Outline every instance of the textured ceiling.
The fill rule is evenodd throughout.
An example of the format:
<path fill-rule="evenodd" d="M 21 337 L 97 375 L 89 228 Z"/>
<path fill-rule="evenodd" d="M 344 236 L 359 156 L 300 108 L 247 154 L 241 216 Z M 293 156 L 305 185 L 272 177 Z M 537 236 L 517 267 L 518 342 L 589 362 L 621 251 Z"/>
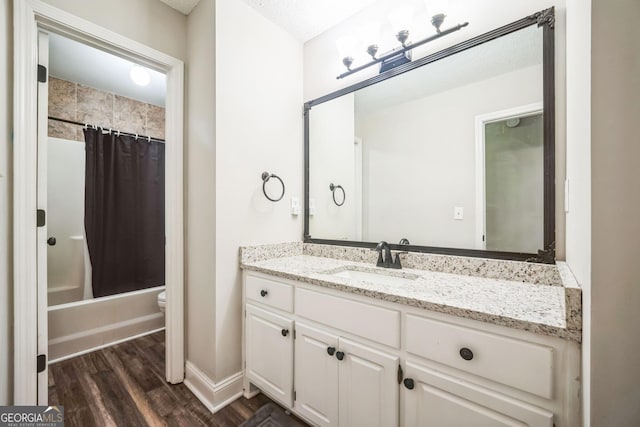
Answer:
<path fill-rule="evenodd" d="M 375 2 L 375 0 L 250 0 L 242 0 L 257 10 L 264 16 L 282 27 L 299 40 L 305 42 L 318 35 Z"/>
<path fill-rule="evenodd" d="M 162 2 L 186 15 L 188 15 L 198 3 L 200 0 L 159 0 Z"/>

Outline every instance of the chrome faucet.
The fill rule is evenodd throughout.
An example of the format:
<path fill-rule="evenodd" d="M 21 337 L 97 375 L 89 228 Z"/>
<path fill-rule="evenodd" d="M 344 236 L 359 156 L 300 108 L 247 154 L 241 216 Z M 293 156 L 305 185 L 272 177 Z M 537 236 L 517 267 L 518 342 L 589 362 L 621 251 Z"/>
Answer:
<path fill-rule="evenodd" d="M 378 267 L 398 269 L 402 268 L 401 264 L 400 255 L 408 252 L 398 252 L 394 262 L 393 257 L 389 244 L 385 241 L 380 241 L 374 250 L 379 253 L 378 259 L 376 265 Z"/>

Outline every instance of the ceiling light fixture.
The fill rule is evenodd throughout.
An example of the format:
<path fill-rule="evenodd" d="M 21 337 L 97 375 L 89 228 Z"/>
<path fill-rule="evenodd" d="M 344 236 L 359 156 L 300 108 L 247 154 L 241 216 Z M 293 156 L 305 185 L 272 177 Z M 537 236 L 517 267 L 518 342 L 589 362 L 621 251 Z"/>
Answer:
<path fill-rule="evenodd" d="M 136 84 L 140 86 L 147 86 L 151 80 L 151 76 L 149 71 L 145 68 L 138 65 L 136 65 L 131 68 L 130 73 L 130 77 L 132 81 Z"/>
<path fill-rule="evenodd" d="M 445 11 L 447 0 L 427 0 L 427 9 L 431 14 L 431 22 L 437 33 L 414 43 L 409 41 L 410 30 L 413 20 L 413 9 L 406 7 L 392 11 L 389 17 L 396 38 L 402 45 L 376 58 L 378 47 L 375 39 L 368 46 L 366 51 L 373 59 L 369 62 L 354 68 L 350 68 L 354 62 L 353 54 L 356 48 L 356 44 L 343 42 L 348 38 L 344 37 L 337 42 L 341 58 L 348 71 L 338 75 L 337 79 L 343 78 L 380 62 L 380 73 L 384 72 L 411 61 L 411 50 L 422 45 L 459 30 L 470 23 L 466 22 L 445 30 L 440 29 L 446 17 Z"/>

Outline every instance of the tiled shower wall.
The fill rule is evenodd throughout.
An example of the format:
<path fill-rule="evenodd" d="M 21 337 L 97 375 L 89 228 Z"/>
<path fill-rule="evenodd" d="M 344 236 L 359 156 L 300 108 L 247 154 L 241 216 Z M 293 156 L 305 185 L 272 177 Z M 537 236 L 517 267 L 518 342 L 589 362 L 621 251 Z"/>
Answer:
<path fill-rule="evenodd" d="M 87 123 L 116 130 L 164 139 L 165 135 L 165 108 L 145 103 L 83 85 L 56 78 L 50 76 L 49 87 L 48 116 Z M 52 137 L 80 141 L 84 141 L 82 127 L 61 122 L 48 120 L 48 135 Z"/>

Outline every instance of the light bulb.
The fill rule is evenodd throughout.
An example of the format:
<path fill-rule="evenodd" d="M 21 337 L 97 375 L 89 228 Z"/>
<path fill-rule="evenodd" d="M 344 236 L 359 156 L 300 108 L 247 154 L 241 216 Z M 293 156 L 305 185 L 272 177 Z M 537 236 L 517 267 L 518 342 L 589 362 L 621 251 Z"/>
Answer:
<path fill-rule="evenodd" d="M 413 19 L 413 9 L 410 7 L 403 7 L 392 10 L 389 15 L 389 19 L 393 30 L 396 34 L 402 31 L 406 31 L 410 29 Z"/>
<path fill-rule="evenodd" d="M 368 22 L 360 28 L 358 31 L 362 46 L 366 46 L 366 50 L 373 60 L 374 60 L 379 49 L 380 35 L 380 24 L 376 22 Z"/>
<path fill-rule="evenodd" d="M 131 68 L 130 72 L 130 76 L 133 82 L 140 86 L 146 86 L 150 83 L 151 77 L 149 71 L 145 68 L 141 66 L 136 65 Z"/>
<path fill-rule="evenodd" d="M 428 15 L 431 17 L 438 14 L 447 14 L 449 7 L 449 0 L 425 0 L 425 4 Z"/>
<path fill-rule="evenodd" d="M 350 36 L 344 36 L 346 37 L 341 37 L 336 40 L 336 45 L 341 59 L 349 56 L 353 56 L 356 53 L 358 41 L 354 37 Z"/>
<path fill-rule="evenodd" d="M 446 18 L 449 7 L 448 0 L 425 0 L 426 10 L 427 8 L 427 13 L 430 18 L 432 24 L 436 29 L 437 32 L 440 32 L 440 27 Z"/>
<path fill-rule="evenodd" d="M 360 27 L 359 32 L 359 37 L 363 45 L 368 46 L 374 44 L 379 44 L 381 36 L 380 33 L 381 25 L 376 22 L 369 22 Z"/>

